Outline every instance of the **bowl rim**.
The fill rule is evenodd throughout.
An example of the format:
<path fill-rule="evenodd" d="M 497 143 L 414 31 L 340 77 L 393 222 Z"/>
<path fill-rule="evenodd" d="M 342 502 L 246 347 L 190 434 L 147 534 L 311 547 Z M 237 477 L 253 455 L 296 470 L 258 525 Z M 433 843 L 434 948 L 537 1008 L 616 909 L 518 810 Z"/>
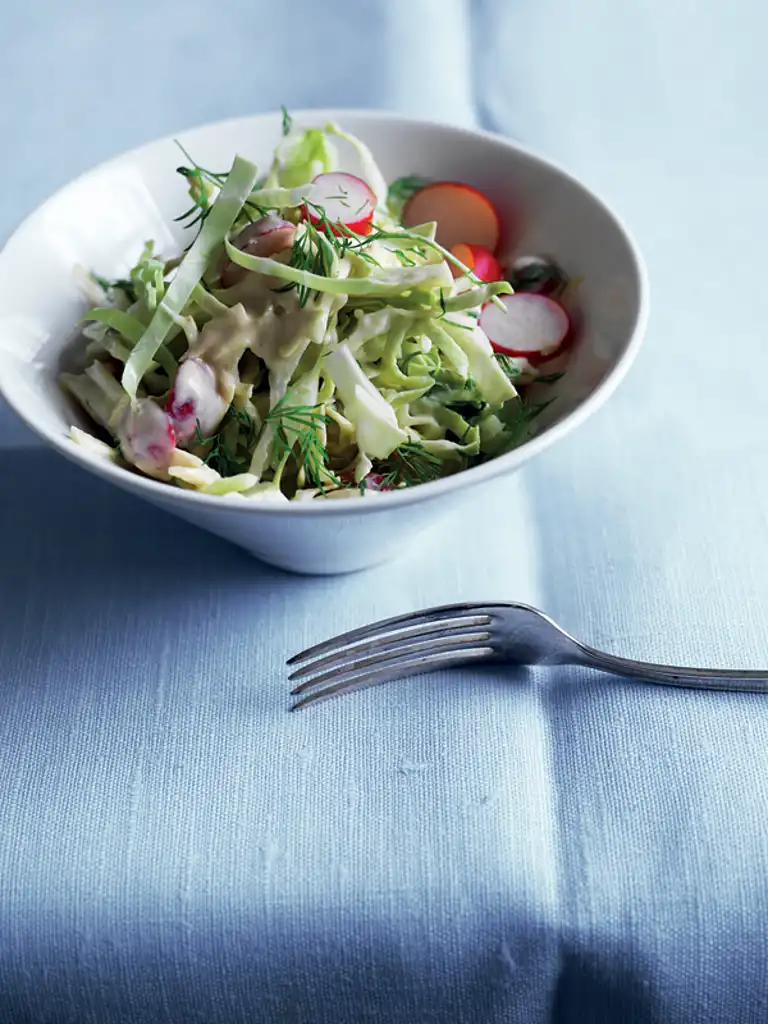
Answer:
<path fill-rule="evenodd" d="M 470 140 L 481 138 L 521 154 L 572 182 L 602 208 L 624 239 L 628 249 L 638 288 L 638 308 L 634 327 L 626 349 L 594 391 L 572 411 L 542 433 L 512 451 L 452 475 L 413 487 L 374 493 L 374 500 L 347 499 L 288 502 L 233 500 L 226 496 L 206 494 L 169 485 L 118 466 L 75 445 L 69 436 L 46 431 L 29 418 L 4 382 L 0 362 L 0 395 L 31 431 L 69 460 L 101 477 L 151 500 L 249 514 L 284 516 L 346 516 L 382 512 L 440 497 L 512 472 L 568 435 L 593 415 L 614 393 L 635 360 L 643 340 L 649 316 L 649 289 L 647 267 L 632 233 L 610 204 L 574 175 L 559 164 L 526 145 L 495 132 L 392 111 L 352 108 L 305 108 L 291 112 L 294 120 L 333 120 L 342 123 L 349 118 L 390 123 L 404 122 L 410 125 L 439 130 Z M 282 117 L 281 111 L 268 111 L 189 126 L 122 151 L 84 171 L 52 193 L 25 216 L 0 247 L 0 266 L 7 250 L 31 219 L 65 195 L 68 190 L 135 156 L 189 134 L 232 126 L 276 122 Z"/>

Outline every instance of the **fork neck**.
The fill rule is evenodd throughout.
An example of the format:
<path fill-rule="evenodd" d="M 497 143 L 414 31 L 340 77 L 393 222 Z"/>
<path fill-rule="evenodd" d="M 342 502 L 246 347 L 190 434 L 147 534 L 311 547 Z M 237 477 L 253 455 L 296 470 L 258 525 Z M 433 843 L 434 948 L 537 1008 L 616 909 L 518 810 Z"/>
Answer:
<path fill-rule="evenodd" d="M 596 669 L 647 683 L 685 688 L 758 693 L 768 693 L 768 671 L 759 670 L 753 671 L 689 668 L 641 662 L 608 654 L 578 643 L 580 656 L 577 663 Z"/>

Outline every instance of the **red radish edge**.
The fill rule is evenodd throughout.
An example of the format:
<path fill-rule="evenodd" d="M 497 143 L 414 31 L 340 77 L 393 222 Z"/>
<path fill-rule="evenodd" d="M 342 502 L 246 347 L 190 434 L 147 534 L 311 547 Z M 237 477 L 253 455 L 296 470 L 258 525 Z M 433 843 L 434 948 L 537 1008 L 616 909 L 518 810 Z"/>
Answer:
<path fill-rule="evenodd" d="M 463 263 L 481 280 L 485 282 L 490 282 L 502 280 L 504 275 L 501 265 L 492 252 L 482 246 L 459 243 L 451 249 L 452 254 Z M 451 269 L 455 276 L 459 276 L 461 272 L 452 265 Z"/>
<path fill-rule="evenodd" d="M 535 293 L 521 292 L 513 295 L 505 295 L 500 297 L 505 307 L 505 311 L 490 303 L 486 304 L 481 314 L 479 322 L 496 352 L 512 356 L 525 358 L 535 366 L 556 358 L 572 341 L 572 324 L 568 313 L 558 302 L 547 296 Z"/>
<path fill-rule="evenodd" d="M 496 249 L 500 235 L 500 219 L 492 203 L 482 192 L 462 182 L 445 181 L 428 184 L 413 194 L 403 208 L 402 221 L 408 227 L 431 221 L 437 222 L 437 241 L 448 249 L 459 243 L 481 245 L 492 253 Z"/>
<path fill-rule="evenodd" d="M 366 182 L 354 175 L 344 172 L 329 172 L 318 175 L 313 181 L 312 200 L 305 204 L 305 214 L 314 226 L 323 229 L 322 218 L 315 207 L 322 207 L 333 233 L 337 235 L 343 233 L 333 225 L 342 224 L 350 230 L 359 234 L 368 234 L 371 230 L 371 225 L 376 203 L 376 197 Z"/>

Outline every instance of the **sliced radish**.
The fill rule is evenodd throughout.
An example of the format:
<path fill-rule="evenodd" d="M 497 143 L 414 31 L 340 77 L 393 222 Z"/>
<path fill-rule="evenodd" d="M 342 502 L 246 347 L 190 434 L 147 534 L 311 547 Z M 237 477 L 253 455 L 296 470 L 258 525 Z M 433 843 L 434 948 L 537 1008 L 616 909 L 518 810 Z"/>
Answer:
<path fill-rule="evenodd" d="M 479 323 L 496 351 L 508 355 L 526 357 L 532 364 L 537 365 L 552 358 L 567 346 L 571 337 L 571 321 L 565 309 L 554 300 L 546 296 L 530 293 L 517 293 L 500 297 L 505 309 L 489 302 L 482 311 Z"/>
<path fill-rule="evenodd" d="M 216 378 L 213 368 L 201 359 L 192 357 L 181 363 L 177 372 L 166 406 L 166 411 L 172 421 L 176 438 L 180 442 L 190 441 L 199 431 L 206 438 L 215 432 L 227 410 L 227 403 L 217 391 Z"/>
<path fill-rule="evenodd" d="M 266 257 L 272 256 L 292 245 L 296 229 L 295 225 L 272 214 L 268 214 L 244 227 L 233 241 L 235 247 L 251 255 Z M 248 273 L 246 269 L 225 258 L 220 271 L 220 283 L 222 288 L 229 288 L 245 278 Z"/>
<path fill-rule="evenodd" d="M 168 414 L 158 405 L 150 399 L 138 399 L 128 406 L 117 428 L 117 434 L 123 454 L 126 460 L 150 475 L 162 474 L 166 471 L 172 460 L 176 446 L 174 427 Z"/>
<path fill-rule="evenodd" d="M 402 218 L 405 225 L 409 227 L 433 221 L 437 222 L 436 240 L 448 249 L 457 244 L 480 245 L 492 252 L 496 249 L 500 234 L 500 221 L 495 209 L 486 196 L 470 186 L 463 183 L 446 181 L 429 184 L 418 191 L 409 199 L 404 208 Z"/>
<path fill-rule="evenodd" d="M 323 211 L 335 235 L 341 234 L 340 230 L 333 226 L 339 223 L 359 234 L 369 234 L 376 203 L 376 196 L 366 182 L 351 174 L 344 172 L 330 172 L 318 175 L 313 181 L 312 200 L 306 205 L 306 213 L 311 223 L 318 227 L 322 226 Z"/>
<path fill-rule="evenodd" d="M 490 251 L 483 246 L 460 243 L 452 247 L 451 252 L 481 280 L 485 282 L 500 281 L 504 276 L 500 263 Z M 460 276 L 461 271 L 451 264 L 451 269 L 455 277 Z"/>

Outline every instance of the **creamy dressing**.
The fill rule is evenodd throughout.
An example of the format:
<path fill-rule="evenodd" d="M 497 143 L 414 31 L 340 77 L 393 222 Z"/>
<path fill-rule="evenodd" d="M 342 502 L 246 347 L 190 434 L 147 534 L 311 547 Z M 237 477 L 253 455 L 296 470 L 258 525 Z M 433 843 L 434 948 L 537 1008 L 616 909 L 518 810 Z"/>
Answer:
<path fill-rule="evenodd" d="M 188 348 L 180 374 L 186 361 L 195 360 L 209 367 L 212 372 L 215 391 L 224 404 L 222 415 L 233 399 L 238 379 L 238 364 L 247 348 L 255 351 L 257 321 L 238 303 L 225 313 L 210 320 L 202 329 L 196 342 Z"/>
<path fill-rule="evenodd" d="M 247 350 L 262 359 L 268 370 L 271 409 L 285 396 L 293 374 L 309 345 L 332 345 L 337 341 L 335 329 L 328 327 L 347 300 L 347 295 L 320 294 L 301 307 L 296 291 L 278 292 L 269 287 L 269 279 L 251 273 L 245 280 L 227 290 L 228 298 L 237 298 L 236 304 L 210 319 L 188 347 L 176 376 L 168 407 L 172 428 L 179 443 L 189 443 L 200 431 L 206 436 L 212 435 L 219 426 L 234 398 L 239 384 L 239 363 Z M 161 433 L 158 416 L 144 412 L 139 418 L 135 409 L 120 434 L 126 438 L 126 457 L 151 475 L 167 477 L 172 454 L 160 451 Z M 274 434 L 270 424 L 263 428 L 252 458 L 250 471 L 259 479 L 268 461 Z M 170 475 L 191 484 L 193 475 L 198 484 L 209 483 L 190 467 L 181 466 Z M 340 276 L 347 277 L 350 267 L 348 261 L 341 261 Z M 139 431 L 136 445 L 129 439 Z M 155 405 L 161 417 L 169 418 Z"/>

